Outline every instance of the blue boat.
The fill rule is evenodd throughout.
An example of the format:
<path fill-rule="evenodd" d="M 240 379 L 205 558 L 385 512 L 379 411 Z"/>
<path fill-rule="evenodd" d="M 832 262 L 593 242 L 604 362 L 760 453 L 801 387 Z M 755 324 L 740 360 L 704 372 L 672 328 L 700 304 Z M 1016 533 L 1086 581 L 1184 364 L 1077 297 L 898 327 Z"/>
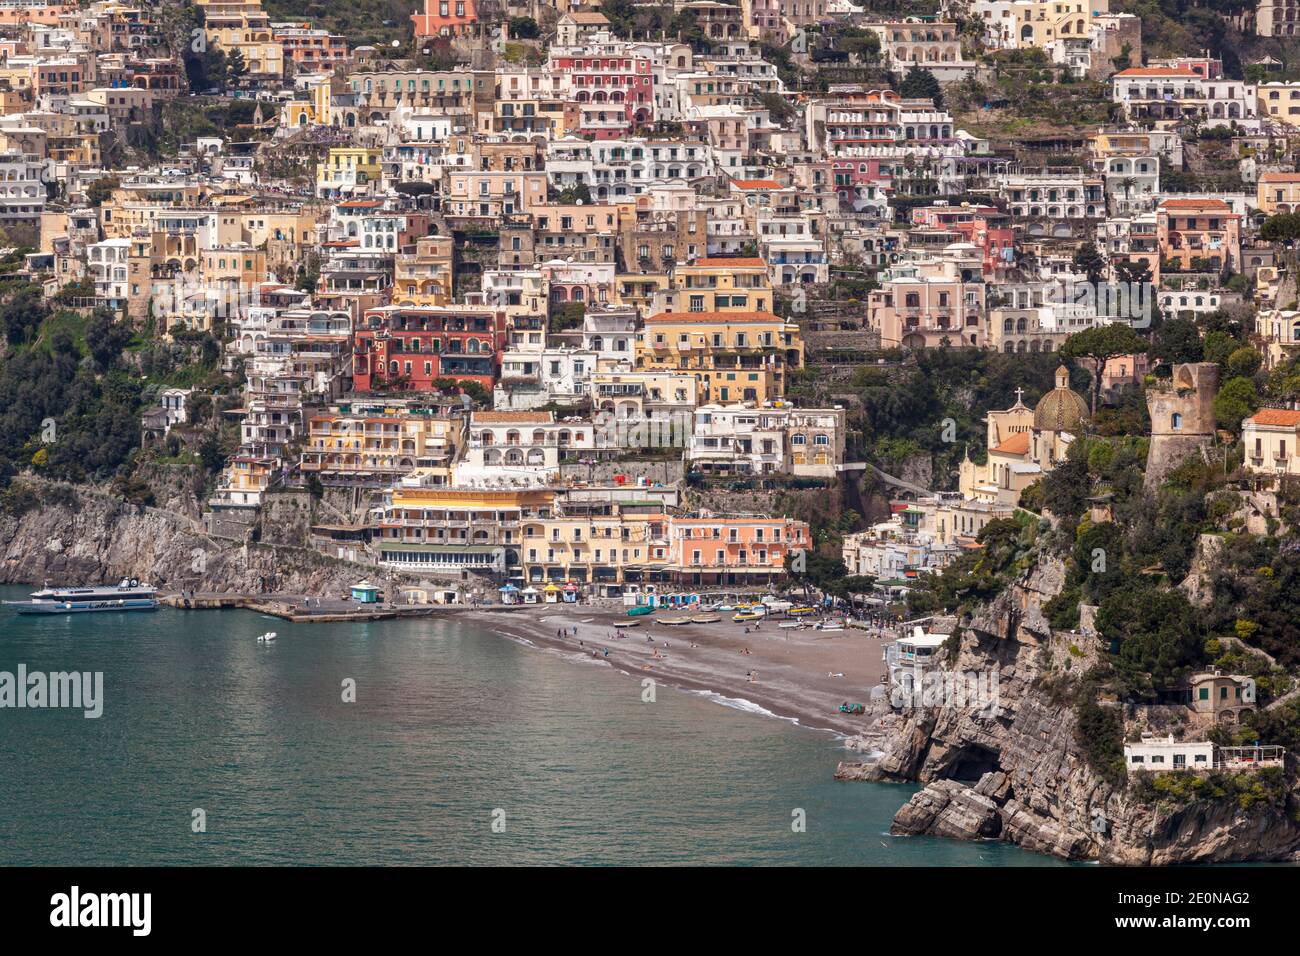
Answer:
<path fill-rule="evenodd" d="M 30 601 L 7 601 L 3 603 L 21 614 L 55 614 L 109 611 L 127 611 L 154 610 L 158 605 L 155 589 L 134 579 L 125 579 L 115 586 L 58 588 L 46 588 L 32 593 Z"/>

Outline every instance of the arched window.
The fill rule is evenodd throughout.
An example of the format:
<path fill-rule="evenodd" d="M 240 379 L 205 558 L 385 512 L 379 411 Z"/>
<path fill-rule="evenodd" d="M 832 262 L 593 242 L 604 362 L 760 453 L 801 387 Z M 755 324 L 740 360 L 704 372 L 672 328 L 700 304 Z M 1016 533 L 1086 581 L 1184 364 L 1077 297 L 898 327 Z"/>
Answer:
<path fill-rule="evenodd" d="M 1170 423 L 1172 431 L 1181 429 L 1182 423 L 1182 414 L 1176 412 L 1172 414 Z"/>

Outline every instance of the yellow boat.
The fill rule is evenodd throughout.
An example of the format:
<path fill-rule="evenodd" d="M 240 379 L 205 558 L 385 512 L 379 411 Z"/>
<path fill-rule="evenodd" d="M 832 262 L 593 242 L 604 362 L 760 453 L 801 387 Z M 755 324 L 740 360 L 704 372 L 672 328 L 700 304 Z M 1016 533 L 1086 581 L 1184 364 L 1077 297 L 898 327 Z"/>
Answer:
<path fill-rule="evenodd" d="M 816 613 L 816 609 L 812 607 L 796 607 L 791 609 L 786 613 L 792 616 L 798 616 Z"/>
<path fill-rule="evenodd" d="M 744 622 L 757 621 L 762 619 L 764 615 L 753 611 L 739 611 L 731 618 L 735 622 Z"/>

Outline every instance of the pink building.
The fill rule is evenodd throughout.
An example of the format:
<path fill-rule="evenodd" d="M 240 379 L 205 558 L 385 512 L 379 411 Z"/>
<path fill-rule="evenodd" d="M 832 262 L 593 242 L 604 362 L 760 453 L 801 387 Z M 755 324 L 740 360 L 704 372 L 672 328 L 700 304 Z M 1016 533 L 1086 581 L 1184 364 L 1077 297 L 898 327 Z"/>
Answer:
<path fill-rule="evenodd" d="M 785 577 L 785 561 L 788 553 L 811 548 L 810 530 L 807 523 L 784 517 L 672 517 L 669 524 L 670 554 L 670 573 L 679 583 L 693 585 L 764 584 Z"/>
<path fill-rule="evenodd" d="M 881 288 L 871 292 L 868 299 L 868 319 L 871 327 L 879 332 L 883 348 L 984 347 L 987 343 L 985 315 L 985 286 L 983 280 L 983 254 L 977 251 L 970 257 L 949 256 L 945 258 L 902 263 L 894 266 L 886 273 Z"/>

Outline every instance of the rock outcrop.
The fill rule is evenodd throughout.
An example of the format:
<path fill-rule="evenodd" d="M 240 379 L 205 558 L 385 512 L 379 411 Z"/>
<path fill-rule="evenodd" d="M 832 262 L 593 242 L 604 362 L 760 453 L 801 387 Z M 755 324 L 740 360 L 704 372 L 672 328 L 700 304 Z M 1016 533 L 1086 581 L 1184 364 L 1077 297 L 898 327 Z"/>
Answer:
<path fill-rule="evenodd" d="M 236 543 L 207 537 L 193 518 L 164 509 L 130 504 L 109 494 L 81 487 L 21 479 L 15 481 L 35 494 L 38 503 L 16 514 L 0 512 L 0 583 L 98 583 L 134 577 L 161 589 L 230 593 L 282 592 L 292 594 L 337 594 L 362 577 L 378 578 L 375 568 L 332 559 L 309 549 L 254 543 Z M 410 583 L 405 576 L 381 575 L 393 584 Z"/>
<path fill-rule="evenodd" d="M 1262 801 L 1245 810 L 1233 799 L 1203 800 L 1187 804 L 1145 802 L 1124 782 L 1114 783 L 1090 767 L 1075 737 L 1077 716 L 1071 691 L 1080 676 L 1096 662 L 1100 649 L 1096 638 L 1070 632 L 1053 634 L 1040 605 L 1061 590 L 1065 569 L 1058 561 L 1044 560 L 965 624 L 956 657 L 944 665 L 962 673 L 997 674 L 997 705 L 991 714 L 968 706 L 935 706 L 906 711 L 882 721 L 878 759 L 842 764 L 836 777 L 848 780 L 917 781 L 925 785 L 896 813 L 891 832 L 902 835 L 926 834 L 963 839 L 1001 839 L 1034 851 L 1066 859 L 1135 865 L 1300 859 L 1300 826 L 1279 806 Z"/>

